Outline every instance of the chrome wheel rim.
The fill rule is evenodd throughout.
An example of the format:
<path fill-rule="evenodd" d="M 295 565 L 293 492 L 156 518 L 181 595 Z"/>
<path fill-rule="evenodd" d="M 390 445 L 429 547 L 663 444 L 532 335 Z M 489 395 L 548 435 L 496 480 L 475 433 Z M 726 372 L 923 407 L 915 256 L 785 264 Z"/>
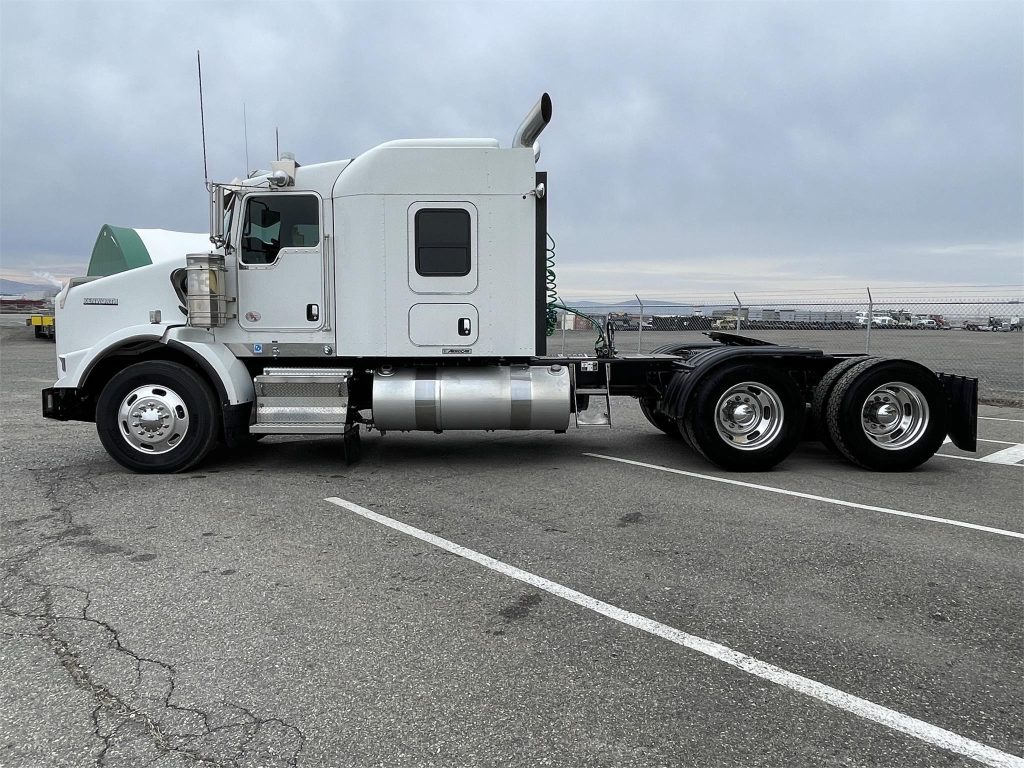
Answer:
<path fill-rule="evenodd" d="M 722 394 L 715 408 L 715 426 L 720 437 L 731 446 L 740 450 L 758 450 L 772 443 L 782 431 L 784 411 L 780 398 L 774 391 L 760 383 L 744 382 L 731 387 Z"/>
<path fill-rule="evenodd" d="M 118 422 L 122 436 L 130 446 L 141 453 L 150 454 L 161 454 L 169 452 L 179 445 L 186 434 L 189 426 L 189 415 L 186 405 L 180 396 L 169 388 L 157 385 L 148 385 L 133 389 L 123 400 L 118 411 Z"/>
<path fill-rule="evenodd" d="M 921 439 L 929 424 L 929 409 L 927 401 L 922 392 L 912 385 L 902 382 L 889 382 L 877 388 L 867 396 L 861 410 L 861 425 L 864 433 L 872 443 L 885 450 L 900 450 L 912 445 Z"/>

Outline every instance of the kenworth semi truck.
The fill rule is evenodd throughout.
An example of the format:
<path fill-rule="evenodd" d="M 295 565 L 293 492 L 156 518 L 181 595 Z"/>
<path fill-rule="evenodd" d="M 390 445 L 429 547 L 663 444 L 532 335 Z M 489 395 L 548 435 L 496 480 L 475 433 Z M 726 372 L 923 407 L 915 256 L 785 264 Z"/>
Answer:
<path fill-rule="evenodd" d="M 650 424 L 727 470 L 767 470 L 785 458 L 809 432 L 847 460 L 871 470 L 908 470 L 931 458 L 947 436 L 961 449 L 975 451 L 977 380 L 930 371 L 916 362 L 777 345 L 728 332 L 712 332 L 699 342 L 664 346 L 649 354 L 618 354 L 612 328 L 599 326 L 593 355 L 551 355 L 546 347 L 553 301 L 548 240 L 546 173 L 537 170 L 539 135 L 551 119 L 552 103 L 546 93 L 524 119 L 508 148 L 493 139 L 399 140 L 381 144 L 352 159 L 303 166 L 285 154 L 267 170 L 227 184 L 210 184 L 211 236 L 103 226 L 86 277 L 72 279 L 56 300 L 58 381 L 42 392 L 43 414 L 51 419 L 95 421 L 103 447 L 123 466 L 139 472 L 179 472 L 196 465 L 218 442 L 233 448 L 264 435 L 338 435 L 350 462 L 357 454 L 360 426 L 378 431 L 543 430 L 565 433 L 571 426 L 611 426 L 612 396 L 633 396 Z"/>

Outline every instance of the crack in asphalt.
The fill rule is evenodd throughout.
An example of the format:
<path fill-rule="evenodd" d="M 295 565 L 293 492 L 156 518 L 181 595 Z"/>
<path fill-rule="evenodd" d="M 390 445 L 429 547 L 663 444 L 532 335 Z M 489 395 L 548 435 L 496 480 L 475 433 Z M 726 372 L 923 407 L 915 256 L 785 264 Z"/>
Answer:
<path fill-rule="evenodd" d="M 197 765 L 231 768 L 253 765 L 269 768 L 297 766 L 307 739 L 302 729 L 277 717 L 262 717 L 237 703 L 222 700 L 204 708 L 174 703 L 178 670 L 174 664 L 137 653 L 123 643 L 119 629 L 91 614 L 92 600 L 89 590 L 73 585 L 37 581 L 22 571 L 45 550 L 75 537 L 92 534 L 89 526 L 76 525 L 70 502 L 62 498 L 60 489 L 82 484 L 99 493 L 89 478 L 64 468 L 31 470 L 59 530 L 41 537 L 41 543 L 0 560 L 6 588 L 0 607 L 5 615 L 31 623 L 36 631 L 2 631 L 8 638 L 35 639 L 50 650 L 75 687 L 87 693 L 95 704 L 91 715 L 93 734 L 100 744 L 94 763 L 100 768 L 121 764 L 139 765 L 138 748 L 157 752 L 145 764 L 150 766 L 171 755 Z M 96 667 L 127 662 L 134 671 L 134 680 L 122 690 L 104 679 Z M 76 597 L 76 611 L 62 613 L 57 604 L 61 590 Z M 154 685 L 160 692 L 155 697 L 145 692 Z"/>

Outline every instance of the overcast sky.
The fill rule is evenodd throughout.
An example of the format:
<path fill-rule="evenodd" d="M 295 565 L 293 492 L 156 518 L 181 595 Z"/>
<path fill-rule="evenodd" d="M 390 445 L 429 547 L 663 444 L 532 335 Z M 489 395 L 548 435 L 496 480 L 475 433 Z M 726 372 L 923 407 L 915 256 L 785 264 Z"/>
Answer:
<path fill-rule="evenodd" d="M 486 136 L 508 143 L 525 112 L 545 89 L 555 104 L 539 167 L 549 172 L 549 229 L 556 239 L 560 293 L 571 298 L 619 297 L 631 294 L 682 298 L 726 291 L 847 288 L 856 285 L 1021 284 L 1024 270 L 1024 3 L 938 2 L 575 3 L 35 2 L 1 2 L 0 258 L 4 272 L 81 273 L 101 224 L 204 232 L 207 224 L 195 64 L 195 51 L 202 48 L 210 177 L 225 180 L 244 174 L 243 102 L 248 114 L 250 167 L 268 167 L 277 125 L 282 145 L 305 164 L 353 156 L 385 140 L 407 137 Z"/>

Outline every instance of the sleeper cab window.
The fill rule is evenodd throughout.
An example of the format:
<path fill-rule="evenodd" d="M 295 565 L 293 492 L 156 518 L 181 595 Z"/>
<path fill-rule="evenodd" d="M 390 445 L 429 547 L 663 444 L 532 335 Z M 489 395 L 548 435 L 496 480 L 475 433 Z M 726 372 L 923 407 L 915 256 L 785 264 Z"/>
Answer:
<path fill-rule="evenodd" d="M 471 270 L 471 224 L 470 213 L 464 209 L 421 209 L 415 213 L 415 267 L 418 274 L 427 277 L 461 277 L 469 274 Z"/>
<path fill-rule="evenodd" d="M 312 195 L 262 195 L 247 197 L 239 251 L 241 261 L 246 264 L 266 265 L 276 261 L 279 251 L 283 248 L 301 248 L 317 246 L 320 241 L 320 208 L 318 198 Z"/>

